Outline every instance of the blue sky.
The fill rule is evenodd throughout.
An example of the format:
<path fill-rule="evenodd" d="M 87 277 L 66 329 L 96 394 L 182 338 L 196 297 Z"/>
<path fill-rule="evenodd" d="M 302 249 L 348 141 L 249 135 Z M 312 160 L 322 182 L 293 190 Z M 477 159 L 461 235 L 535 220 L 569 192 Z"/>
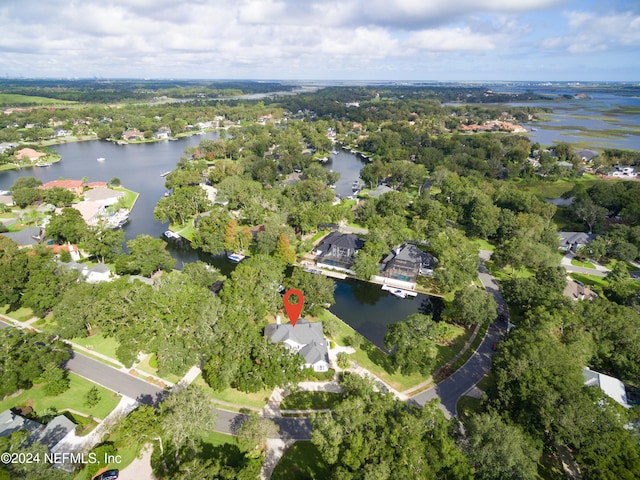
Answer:
<path fill-rule="evenodd" d="M 548 0 L 182 0 L 1 0 L 0 5 L 0 75 L 4 77 L 214 78 L 321 80 L 427 80 L 450 81 L 520 80 L 547 81 L 640 81 L 640 1 Z"/>

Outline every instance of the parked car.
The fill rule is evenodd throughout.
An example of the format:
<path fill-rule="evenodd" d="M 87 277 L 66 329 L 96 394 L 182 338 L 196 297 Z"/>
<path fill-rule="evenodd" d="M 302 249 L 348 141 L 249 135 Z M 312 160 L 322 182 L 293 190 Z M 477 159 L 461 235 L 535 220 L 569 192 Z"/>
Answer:
<path fill-rule="evenodd" d="M 119 476 L 119 470 L 117 469 L 111 469 L 113 470 L 108 470 L 97 476 L 92 479 L 94 480 L 117 480 Z"/>

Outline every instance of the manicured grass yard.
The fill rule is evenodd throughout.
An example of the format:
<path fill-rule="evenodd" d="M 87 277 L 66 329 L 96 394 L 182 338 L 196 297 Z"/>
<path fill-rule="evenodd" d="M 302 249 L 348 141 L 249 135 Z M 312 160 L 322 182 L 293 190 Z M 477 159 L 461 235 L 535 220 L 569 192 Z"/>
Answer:
<path fill-rule="evenodd" d="M 102 336 L 102 334 L 94 334 L 93 336 L 72 339 L 71 341 L 88 349 L 102 354 L 114 359 L 117 359 L 116 355 L 116 351 L 119 346 L 118 342 L 115 338 Z"/>
<path fill-rule="evenodd" d="M 124 192 L 123 203 L 127 209 L 131 210 L 135 204 L 139 195 L 139 193 L 129 190 L 121 186 L 113 187 L 113 189 L 119 191 Z"/>
<path fill-rule="evenodd" d="M 159 376 L 157 366 L 152 366 L 152 359 L 156 355 L 147 355 L 136 367 L 137 370 Z M 160 377 L 175 384 L 181 380 L 180 376 L 173 374 L 166 374 Z M 154 363 L 157 365 L 157 362 Z"/>
<path fill-rule="evenodd" d="M 603 277 L 592 275 L 583 274 L 577 273 L 572 273 L 568 275 L 573 279 L 577 281 L 581 282 L 588 286 L 592 286 L 601 289 L 608 287 L 608 281 Z"/>
<path fill-rule="evenodd" d="M 323 460 L 317 448 L 309 441 L 298 441 L 287 450 L 276 466 L 271 477 L 274 480 L 297 480 L 320 479 L 328 478 L 329 470 L 328 466 Z"/>
<path fill-rule="evenodd" d="M 458 417 L 464 422 L 467 418 L 473 414 L 481 413 L 483 409 L 481 405 L 481 400 L 467 396 L 463 396 L 458 400 L 457 409 Z"/>
<path fill-rule="evenodd" d="M 595 265 L 593 263 L 589 262 L 583 262 L 572 258 L 571 263 L 574 266 L 586 268 L 595 269 Z"/>
<path fill-rule="evenodd" d="M 475 245 L 481 250 L 484 250 L 493 252 L 495 248 L 495 246 L 487 241 L 483 239 L 475 239 L 471 242 Z"/>
<path fill-rule="evenodd" d="M 54 407 L 58 410 L 61 411 L 67 408 L 78 411 L 88 416 L 94 416 L 99 418 L 103 418 L 107 416 L 119 402 L 120 398 L 113 392 L 97 385 L 77 375 L 69 373 L 70 387 L 67 391 L 60 395 L 55 397 L 47 396 L 42 385 L 35 386 L 15 397 L 11 398 L 7 398 L 0 403 L 0 412 L 18 405 L 31 405 L 37 414 L 48 408 Z M 89 408 L 85 403 L 86 394 L 92 386 L 97 386 L 101 396 L 100 402 L 94 408 Z"/>
<path fill-rule="evenodd" d="M 18 321 L 24 322 L 28 320 L 34 316 L 33 312 L 30 308 L 22 307 L 16 310 L 9 311 L 11 305 L 5 305 L 0 308 L 0 313 L 5 315 Z"/>
<path fill-rule="evenodd" d="M 272 392 L 269 390 L 264 390 L 254 393 L 244 393 L 232 388 L 227 389 L 223 391 L 213 391 L 202 378 L 202 376 L 198 376 L 194 382 L 196 384 L 202 388 L 209 396 L 215 400 L 223 401 L 235 404 L 241 407 L 245 406 L 258 408 L 262 408 L 267 402 Z"/>
<path fill-rule="evenodd" d="M 310 410 L 331 409 L 337 404 L 340 398 L 340 395 L 336 393 L 317 391 L 299 391 L 291 394 L 284 398 L 280 405 L 282 410 Z"/>
<path fill-rule="evenodd" d="M 419 373 L 407 375 L 392 371 L 388 355 L 383 352 L 375 345 L 363 338 L 361 347 L 353 354 L 349 355 L 350 360 L 373 373 L 386 383 L 399 391 L 407 390 L 428 379 Z M 435 369 L 439 368 L 458 353 L 471 333 L 459 327 L 454 327 L 459 332 L 449 345 L 438 345 L 438 355 Z M 321 321 L 331 318 L 336 325 L 337 333 L 333 339 L 340 345 L 346 345 L 348 338 L 358 334 L 351 327 L 327 310 L 323 310 L 316 320 Z"/>

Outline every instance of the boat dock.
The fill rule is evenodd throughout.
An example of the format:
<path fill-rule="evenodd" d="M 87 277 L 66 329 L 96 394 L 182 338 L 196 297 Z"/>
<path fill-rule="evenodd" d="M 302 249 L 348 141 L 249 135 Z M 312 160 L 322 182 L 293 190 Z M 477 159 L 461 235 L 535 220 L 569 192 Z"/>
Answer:
<path fill-rule="evenodd" d="M 417 292 L 409 290 L 400 289 L 396 287 L 391 286 L 384 284 L 386 285 L 382 285 L 382 290 L 389 291 L 390 293 L 397 294 L 394 292 L 398 292 L 400 293 L 404 296 L 410 296 L 415 297 L 417 296 Z"/>

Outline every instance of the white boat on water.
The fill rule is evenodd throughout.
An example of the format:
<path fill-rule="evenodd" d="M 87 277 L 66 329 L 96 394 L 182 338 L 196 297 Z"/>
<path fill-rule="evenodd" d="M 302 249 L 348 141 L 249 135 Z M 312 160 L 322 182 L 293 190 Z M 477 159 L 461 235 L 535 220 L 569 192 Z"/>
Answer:
<path fill-rule="evenodd" d="M 165 177 L 171 173 L 171 171 L 167 171 L 160 174 L 161 177 Z"/>
<path fill-rule="evenodd" d="M 405 298 L 407 297 L 407 293 L 404 291 L 400 289 L 396 289 L 392 290 L 389 290 L 389 292 L 397 297 L 401 298 Z"/>
<path fill-rule="evenodd" d="M 418 293 L 412 290 L 407 290 L 403 289 L 393 286 L 387 285 L 383 285 L 381 290 L 384 290 L 399 298 L 406 298 L 409 296 L 416 297 Z"/>
<path fill-rule="evenodd" d="M 170 239 L 179 239 L 181 238 L 180 235 L 170 230 L 168 230 L 164 232 L 165 237 L 169 238 Z"/>
<path fill-rule="evenodd" d="M 229 253 L 228 255 L 227 253 L 227 258 L 231 261 L 235 263 L 238 263 L 242 261 L 245 257 L 245 255 L 238 253 Z"/>
<path fill-rule="evenodd" d="M 101 162 L 105 161 L 105 158 L 104 157 L 101 157 L 97 158 L 98 163 L 99 162 Z"/>

